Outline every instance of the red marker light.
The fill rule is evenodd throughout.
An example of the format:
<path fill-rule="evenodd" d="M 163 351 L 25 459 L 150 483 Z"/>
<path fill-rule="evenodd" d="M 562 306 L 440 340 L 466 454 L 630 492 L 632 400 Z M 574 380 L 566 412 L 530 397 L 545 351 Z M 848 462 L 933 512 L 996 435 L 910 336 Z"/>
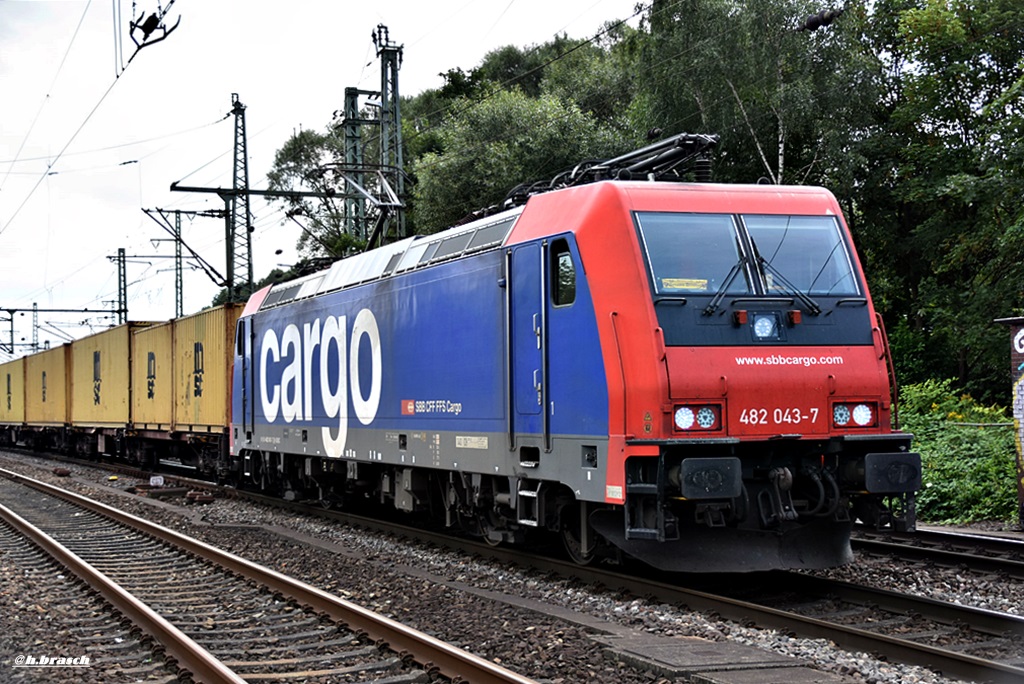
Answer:
<path fill-rule="evenodd" d="M 748 314 L 746 310 L 737 310 L 733 312 L 734 323 L 739 326 L 747 324 L 748 320 Z"/>

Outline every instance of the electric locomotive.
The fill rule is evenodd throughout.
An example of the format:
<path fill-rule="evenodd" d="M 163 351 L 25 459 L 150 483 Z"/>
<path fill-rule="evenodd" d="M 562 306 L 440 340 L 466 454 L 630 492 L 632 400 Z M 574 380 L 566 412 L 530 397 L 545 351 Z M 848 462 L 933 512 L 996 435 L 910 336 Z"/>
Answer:
<path fill-rule="evenodd" d="M 819 188 L 623 180 L 604 180 L 530 195 L 524 204 L 433 235 L 412 237 L 337 262 L 327 270 L 254 293 L 239 319 L 235 341 L 229 459 L 242 482 L 287 496 L 355 506 L 381 504 L 414 514 L 430 514 L 495 544 L 522 542 L 542 530 L 558 533 L 576 562 L 632 556 L 662 569 L 703 572 L 825 567 L 849 562 L 852 518 L 903 531 L 914 527 L 914 493 L 920 486 L 920 456 L 910 451 L 911 435 L 895 430 L 895 387 L 887 344 L 840 208 L 832 194 Z M 642 178 L 650 168 L 642 163 L 632 167 Z"/>

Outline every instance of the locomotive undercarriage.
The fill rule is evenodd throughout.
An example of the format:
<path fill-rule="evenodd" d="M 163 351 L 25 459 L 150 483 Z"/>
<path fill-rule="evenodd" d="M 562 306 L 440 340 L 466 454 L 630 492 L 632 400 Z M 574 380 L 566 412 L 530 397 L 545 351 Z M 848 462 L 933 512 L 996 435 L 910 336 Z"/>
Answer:
<path fill-rule="evenodd" d="M 840 440 L 809 443 L 783 440 L 758 444 L 701 445 L 697 456 L 692 445 L 665 447 L 660 457 L 634 457 L 627 461 L 626 503 L 623 507 L 579 501 L 568 488 L 540 480 L 368 462 L 281 455 L 273 452 L 245 452 L 240 461 L 241 484 L 292 500 L 319 500 L 323 505 L 419 514 L 445 527 L 459 529 L 490 544 L 520 543 L 544 530 L 557 534 L 570 558 L 579 563 L 621 559 L 623 553 L 667 570 L 706 572 L 802 567 L 822 569 L 850 562 L 849 531 L 854 520 L 897 531 L 914 529 L 914 491 L 919 487 L 920 457 L 890 443 L 866 442 L 853 446 Z M 880 470 L 889 480 L 874 474 Z"/>
<path fill-rule="evenodd" d="M 570 558 L 580 563 L 621 555 L 616 548 L 603 542 L 584 521 L 596 505 L 577 501 L 570 490 L 555 483 L 522 478 L 399 466 L 377 463 L 285 455 L 271 452 L 243 452 L 239 460 L 240 486 L 249 487 L 291 500 L 318 501 L 324 506 L 364 510 L 375 509 L 379 513 L 394 511 L 417 515 L 418 520 L 429 519 L 440 526 L 458 530 L 492 545 L 521 543 L 543 531 L 558 534 Z"/>
<path fill-rule="evenodd" d="M 51 448 L 88 457 L 114 455 L 147 468 L 155 468 L 158 460 L 174 460 L 216 479 L 295 500 L 315 500 L 328 507 L 348 504 L 420 514 L 493 544 L 520 543 L 543 529 L 558 534 L 569 556 L 578 563 L 621 558 L 623 553 L 663 569 L 706 572 L 783 567 L 830 567 L 850 561 L 849 530 L 855 520 L 880 529 L 911 531 L 915 526 L 914 491 L 920 487 L 920 458 L 907 450 L 909 435 L 898 439 L 801 441 L 783 440 L 755 443 L 663 445 L 660 457 L 631 457 L 626 464 L 625 506 L 616 506 L 580 501 L 565 486 L 533 479 L 254 451 L 231 457 L 217 435 L 189 435 L 177 440 L 115 430 L 70 431 L 61 427 L 42 430 L 5 431 L 5 437 L 38 448 Z"/>
<path fill-rule="evenodd" d="M 920 486 L 920 456 L 906 451 L 910 436 L 895 439 L 807 442 L 786 439 L 759 443 L 665 445 L 659 457 L 632 457 L 626 464 L 626 503 L 622 511 L 601 510 L 589 519 L 594 528 L 621 549 L 663 569 L 685 571 L 732 571 L 745 568 L 792 567 L 820 568 L 840 565 L 852 559 L 848 535 L 853 521 L 901 532 L 915 529 L 914 493 Z"/>

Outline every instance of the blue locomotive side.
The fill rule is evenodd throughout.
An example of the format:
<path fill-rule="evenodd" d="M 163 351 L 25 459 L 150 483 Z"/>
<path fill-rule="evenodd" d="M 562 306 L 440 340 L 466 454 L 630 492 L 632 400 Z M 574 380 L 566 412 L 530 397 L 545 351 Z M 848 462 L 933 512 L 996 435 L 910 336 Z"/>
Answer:
<path fill-rule="evenodd" d="M 602 500 L 604 481 L 598 474 L 598 455 L 606 452 L 608 399 L 593 307 L 571 235 L 558 240 L 558 252 L 539 242 L 480 253 L 257 311 L 239 320 L 233 388 L 233 454 L 248 459 L 245 472 L 296 471 L 295 478 L 284 477 L 286 488 L 300 489 L 301 473 L 337 473 L 339 459 L 353 477 L 361 464 L 404 466 L 533 478 L 572 483 L 587 499 Z M 540 354 L 542 335 L 550 352 Z"/>

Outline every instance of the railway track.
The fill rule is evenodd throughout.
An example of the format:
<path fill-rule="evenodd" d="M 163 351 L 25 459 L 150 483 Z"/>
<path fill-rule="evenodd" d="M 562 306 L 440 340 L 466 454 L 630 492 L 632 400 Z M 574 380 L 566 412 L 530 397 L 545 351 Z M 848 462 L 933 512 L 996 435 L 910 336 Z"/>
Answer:
<path fill-rule="evenodd" d="M 276 681 L 300 678 L 303 682 L 332 681 L 359 675 L 361 681 L 426 682 L 439 675 L 454 681 L 530 684 L 527 679 L 471 654 L 288 577 L 113 508 L 7 470 L 0 470 L 0 512 L 6 524 L 39 545 L 94 589 L 154 640 L 192 680 L 210 682 Z"/>
<path fill-rule="evenodd" d="M 333 519 L 356 526 L 382 531 L 491 559 L 529 567 L 667 603 L 718 616 L 746 625 L 772 628 L 797 637 L 827 639 L 848 650 L 870 652 L 890 661 L 921 665 L 955 678 L 996 682 L 1024 680 L 1024 656 L 1021 651 L 1022 619 L 1011 615 L 977 609 L 793 573 L 742 576 L 741 582 L 758 589 L 744 596 L 709 581 L 647 572 L 635 567 L 627 574 L 600 568 L 588 568 L 515 549 L 496 548 L 476 542 L 294 502 L 236 491 L 232 494 L 280 508 Z"/>
<path fill-rule="evenodd" d="M 975 535 L 933 530 L 919 530 L 913 533 L 887 535 L 871 530 L 856 530 L 852 543 L 858 553 L 879 556 L 887 556 L 944 567 L 967 569 L 972 572 L 985 573 L 1016 579 L 1024 579 L 1024 542 L 1018 540 L 984 535 Z"/>
<path fill-rule="evenodd" d="M 1018 616 L 797 573 L 778 572 L 759 576 L 755 588 L 739 591 L 723 588 L 717 591 L 740 602 L 729 608 L 732 613 L 737 608 L 757 611 L 756 621 L 807 637 L 829 639 L 846 648 L 884 654 L 889 659 L 921 665 L 958 678 L 979 681 L 1024 681 L 1024 618 Z"/>
<path fill-rule="evenodd" d="M 923 666 L 951 677 L 980 682 L 1024 682 L 1024 618 L 795 573 L 770 573 L 727 578 L 723 582 L 741 583 L 750 590 L 741 592 L 706 577 L 695 580 L 675 576 L 641 577 L 595 568 L 581 568 L 570 563 L 524 555 L 520 552 L 477 549 L 478 553 L 507 562 L 523 564 L 648 599 L 714 615 L 745 625 L 775 629 L 794 637 L 830 640 L 844 649 L 875 654 L 887 660 Z"/>
<path fill-rule="evenodd" d="M 288 510 L 299 510 L 375 530 L 387 532 L 511 564 L 523 566 L 642 597 L 726 618 L 744 625 L 775 629 L 800 638 L 826 639 L 847 650 L 873 653 L 886 660 L 922 666 L 954 678 L 983 682 L 1024 682 L 1024 621 L 1023 617 L 796 573 L 766 573 L 731 577 L 725 581 L 753 588 L 745 597 L 716 582 L 718 578 L 660 573 L 646 568 L 630 567 L 630 574 L 599 567 L 584 567 L 544 555 L 499 547 L 335 511 L 324 511 L 255 494 L 254 498 Z"/>
<path fill-rule="evenodd" d="M 888 660 L 923 666 L 960 679 L 997 682 L 1024 681 L 1024 618 L 905 594 L 794 573 L 772 573 L 731 577 L 730 582 L 740 581 L 756 589 L 745 597 L 717 584 L 713 578 L 658 573 L 645 568 L 631 567 L 632 574 L 587 567 L 518 549 L 497 548 L 481 543 L 334 511 L 324 511 L 259 495 L 241 494 L 278 507 L 320 515 L 351 524 L 403 536 L 481 556 L 587 582 L 730 619 L 742 624 L 775 629 L 801 638 L 826 639 L 846 649 L 877 654 Z"/>
<path fill-rule="evenodd" d="M 14 668 L 21 668 L 27 679 L 27 670 L 36 664 L 45 665 L 45 659 L 64 658 L 68 667 L 72 667 L 78 681 L 144 680 L 156 684 L 172 684 L 179 681 L 177 667 L 168 662 L 138 633 L 111 613 L 108 605 L 83 582 L 70 582 L 59 571 L 55 559 L 15 529 L 0 523 L 0 595 L 3 599 L 3 611 L 29 615 L 22 626 L 20 646 L 30 646 L 19 653 L 5 652 Z M 47 615 L 47 622 L 35 625 L 30 618 Z M 10 673 L 17 675 L 19 670 L 13 668 Z"/>

